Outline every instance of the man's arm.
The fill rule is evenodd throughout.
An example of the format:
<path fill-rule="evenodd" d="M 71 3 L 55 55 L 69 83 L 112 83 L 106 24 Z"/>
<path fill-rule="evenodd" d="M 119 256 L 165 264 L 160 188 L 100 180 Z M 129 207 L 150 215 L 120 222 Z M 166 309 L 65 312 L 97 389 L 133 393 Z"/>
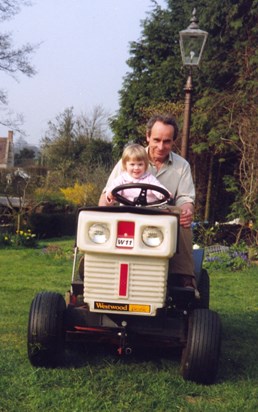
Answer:
<path fill-rule="evenodd" d="M 102 193 L 99 199 L 98 207 L 99 206 L 109 206 L 109 205 L 106 198 L 106 193 Z"/>
<path fill-rule="evenodd" d="M 110 206 L 107 201 L 106 198 L 106 190 L 108 186 L 111 186 L 111 184 L 115 178 L 116 178 L 121 174 L 122 168 L 122 164 L 121 159 L 120 159 L 117 164 L 116 164 L 109 177 L 105 187 L 99 199 L 99 201 L 98 205 L 101 206 Z"/>

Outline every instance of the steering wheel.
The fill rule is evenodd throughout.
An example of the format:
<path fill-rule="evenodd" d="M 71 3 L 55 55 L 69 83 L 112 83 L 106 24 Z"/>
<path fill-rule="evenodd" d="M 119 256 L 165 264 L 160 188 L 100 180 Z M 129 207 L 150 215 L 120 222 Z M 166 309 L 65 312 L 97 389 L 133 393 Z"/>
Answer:
<path fill-rule="evenodd" d="M 142 183 L 128 183 L 130 184 L 125 184 L 117 186 L 112 190 L 112 194 L 118 201 L 124 205 L 135 206 L 147 206 L 158 205 L 170 199 L 170 195 L 167 190 L 155 185 Z M 137 197 L 132 201 L 126 198 L 117 192 L 123 191 L 128 189 L 140 189 L 140 193 L 138 197 Z M 155 191 L 162 194 L 164 198 L 151 202 L 147 202 L 147 191 L 150 190 Z"/>

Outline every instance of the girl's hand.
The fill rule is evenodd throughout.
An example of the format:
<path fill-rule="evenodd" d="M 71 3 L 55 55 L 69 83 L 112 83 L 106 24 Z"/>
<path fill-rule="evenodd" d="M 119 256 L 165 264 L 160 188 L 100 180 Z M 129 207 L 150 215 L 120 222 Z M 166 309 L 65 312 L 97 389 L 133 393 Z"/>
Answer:
<path fill-rule="evenodd" d="M 114 202 L 115 199 L 111 192 L 108 192 L 106 195 L 106 199 L 108 203 L 109 204 L 115 203 Z"/>

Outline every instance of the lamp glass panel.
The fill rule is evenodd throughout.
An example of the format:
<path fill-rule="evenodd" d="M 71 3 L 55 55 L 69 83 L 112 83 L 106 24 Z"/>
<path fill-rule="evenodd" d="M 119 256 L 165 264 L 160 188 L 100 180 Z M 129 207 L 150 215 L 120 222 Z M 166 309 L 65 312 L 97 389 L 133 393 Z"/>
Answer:
<path fill-rule="evenodd" d="M 202 55 L 203 50 L 205 45 L 208 33 L 199 30 L 194 32 L 194 31 L 185 30 L 180 32 L 180 45 L 183 64 L 186 65 L 198 66 L 200 62 Z"/>

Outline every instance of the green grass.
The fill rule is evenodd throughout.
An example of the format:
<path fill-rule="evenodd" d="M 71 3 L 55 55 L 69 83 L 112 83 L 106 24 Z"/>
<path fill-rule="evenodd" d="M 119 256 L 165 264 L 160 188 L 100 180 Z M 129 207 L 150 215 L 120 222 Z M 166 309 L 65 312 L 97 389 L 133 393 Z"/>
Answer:
<path fill-rule="evenodd" d="M 63 293 L 69 289 L 72 265 L 73 240 L 45 242 L 48 248 L 43 248 L 43 244 L 37 249 L 0 249 L 0 276 L 1 280 L 0 297 L 1 301 L 0 322 L 0 412 L 60 411 L 79 412 L 125 412 L 129 411 L 140 412 L 177 412 L 198 411 L 231 412 L 235 411 L 258 412 L 258 363 L 257 354 L 258 332 L 258 266 L 253 266 L 243 272 L 211 272 L 211 308 L 220 313 L 223 326 L 223 337 L 221 357 L 217 383 L 211 386 L 204 386 L 184 381 L 179 373 L 179 355 L 163 353 L 148 356 L 143 354 L 124 359 L 119 358 L 107 348 L 91 348 L 87 350 L 69 351 L 63 367 L 56 369 L 33 368 L 28 361 L 26 347 L 28 314 L 31 302 L 36 293 L 43 290 L 55 291 Z"/>

